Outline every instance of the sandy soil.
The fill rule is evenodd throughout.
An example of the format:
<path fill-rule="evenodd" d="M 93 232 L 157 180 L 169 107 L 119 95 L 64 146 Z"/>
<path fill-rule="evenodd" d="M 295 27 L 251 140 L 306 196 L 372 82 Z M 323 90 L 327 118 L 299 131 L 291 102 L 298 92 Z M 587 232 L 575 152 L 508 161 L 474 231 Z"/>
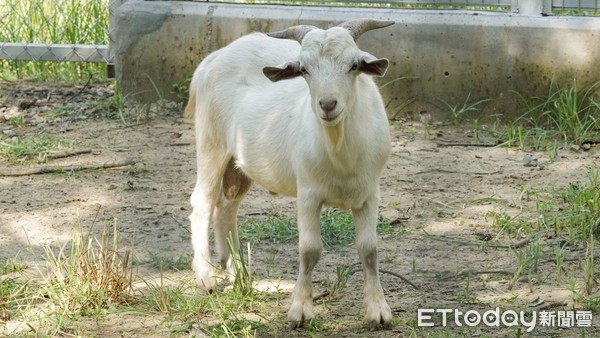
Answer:
<path fill-rule="evenodd" d="M 600 164 L 600 147 L 596 146 L 585 153 L 562 148 L 557 160 L 543 168 L 522 166 L 523 152 L 506 148 L 490 147 L 439 146 L 439 142 L 473 142 L 468 132 L 457 127 L 441 127 L 432 131 L 430 139 L 425 139 L 420 124 L 409 123 L 400 128 L 392 125 L 393 153 L 381 181 L 382 195 L 380 214 L 405 230 L 398 236 L 383 236 L 380 241 L 380 268 L 401 274 L 418 286 L 418 291 L 391 274 L 381 274 L 384 291 L 394 314 L 403 320 L 393 330 L 371 333 L 375 337 L 396 337 L 411 334 L 418 308 L 453 308 L 484 311 L 496 307 L 557 310 L 570 309 L 574 301 L 565 283 L 557 283 L 551 278 L 545 282 L 531 284 L 522 279 L 509 291 L 508 283 L 516 266 L 515 254 L 512 250 L 459 244 L 454 239 L 473 242 L 483 239 L 501 243 L 517 242 L 520 238 L 497 237 L 498 231 L 486 215 L 491 209 L 517 215 L 519 205 L 534 203 L 521 195 L 522 189 L 536 191 L 563 186 L 585 178 L 585 169 Z M 165 113 L 129 127 L 82 103 L 109 97 L 112 90 L 103 84 L 86 87 L 43 87 L 26 84 L 5 84 L 0 84 L 0 139 L 5 141 L 17 135 L 29 135 L 43 131 L 57 138 L 72 140 L 74 149 L 92 149 L 91 153 L 49 161 L 47 165 L 77 165 L 130 159 L 138 162 L 134 167 L 0 178 L 0 259 L 19 255 L 27 260 L 38 261 L 44 245 L 65 243 L 70 239 L 72 226 L 79 220 L 86 229 L 99 234 L 104 221 L 117 221 L 125 242 L 133 245 L 141 260 L 150 255 L 177 258 L 192 253 L 187 218 L 191 210 L 188 200 L 195 180 L 195 156 L 192 124 L 180 117 L 180 108 L 173 106 Z M 339 337 L 362 337 L 362 276 L 358 273 L 351 277 L 341 296 L 316 306 L 316 314 L 332 325 L 323 335 Z M 258 280 L 273 278 L 292 285 L 297 272 L 297 250 L 295 242 L 284 246 L 261 242 L 253 250 L 255 272 Z M 160 318 L 148 317 L 141 321 L 129 315 L 94 323 L 98 336 L 166 336 L 170 331 L 161 325 Z M 254 186 L 242 205 L 240 217 L 271 211 L 294 217 L 295 200 L 271 195 L 265 190 Z M 359 260 L 352 245 L 333 252 L 326 252 L 316 269 L 314 280 L 315 292 L 323 292 L 325 280 L 335 278 L 335 266 L 355 264 Z M 264 336 L 306 336 L 304 330 L 289 332 L 285 324 L 287 297 L 273 309 L 273 320 Z M 515 335 L 516 328 L 487 328 L 482 326 L 465 331 L 468 336 L 490 335 L 495 336 Z M 581 329 L 536 328 L 535 336 L 581 336 Z M 67 103 L 73 108 L 68 114 L 50 119 L 44 113 Z M 7 121 L 12 116 L 25 116 L 25 125 L 17 129 Z M 148 267 L 139 270 L 145 279 L 155 277 L 160 271 Z M 600 334 L 597 314 L 592 328 L 586 331 L 591 337 Z M 0 158 L 0 169 L 23 169 Z M 554 268 L 552 262 L 544 262 L 541 269 L 549 274 Z M 529 153 L 544 162 L 549 160 L 546 153 Z M 470 278 L 465 274 L 451 277 L 466 270 L 476 271 Z M 530 307 L 537 299 L 545 301 L 537 307 Z M 458 334 L 464 328 L 454 328 Z"/>

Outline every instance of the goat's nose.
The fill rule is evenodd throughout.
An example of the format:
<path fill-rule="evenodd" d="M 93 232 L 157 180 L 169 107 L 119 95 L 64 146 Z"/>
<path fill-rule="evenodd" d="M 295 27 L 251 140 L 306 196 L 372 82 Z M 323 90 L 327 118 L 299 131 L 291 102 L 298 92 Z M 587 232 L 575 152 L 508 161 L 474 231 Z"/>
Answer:
<path fill-rule="evenodd" d="M 326 100 L 321 100 L 320 99 L 319 104 L 321 108 L 324 112 L 330 112 L 334 110 L 337 104 L 337 100 L 335 99 L 328 99 Z"/>

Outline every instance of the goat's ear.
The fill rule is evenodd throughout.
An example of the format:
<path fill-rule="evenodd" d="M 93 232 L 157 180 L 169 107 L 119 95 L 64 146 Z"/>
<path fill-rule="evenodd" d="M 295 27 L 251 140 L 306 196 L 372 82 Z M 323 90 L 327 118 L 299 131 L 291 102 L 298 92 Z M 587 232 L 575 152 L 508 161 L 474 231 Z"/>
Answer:
<path fill-rule="evenodd" d="M 358 70 L 366 74 L 374 76 L 378 76 L 380 77 L 384 76 L 387 70 L 389 63 L 387 59 L 383 58 L 379 59 L 368 53 L 363 53 L 359 61 Z"/>
<path fill-rule="evenodd" d="M 293 62 L 288 62 L 282 65 L 275 67 L 263 67 L 263 74 L 273 82 L 276 82 L 282 80 L 290 79 L 302 75 L 300 68 L 300 63 L 297 61 Z"/>

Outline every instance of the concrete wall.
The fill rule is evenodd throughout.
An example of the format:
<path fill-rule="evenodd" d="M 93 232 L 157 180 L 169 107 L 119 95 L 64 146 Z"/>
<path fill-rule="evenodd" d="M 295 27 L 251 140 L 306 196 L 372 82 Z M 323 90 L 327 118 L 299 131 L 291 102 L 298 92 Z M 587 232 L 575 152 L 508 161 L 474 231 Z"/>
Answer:
<path fill-rule="evenodd" d="M 495 13 L 452 11 L 440 11 L 252 5 L 196 2 L 129 0 L 116 10 L 114 33 L 116 40 L 111 46 L 115 56 L 117 75 L 125 92 L 141 102 L 158 98 L 152 82 L 159 88 L 163 96 L 173 98 L 172 85 L 184 82 L 192 73 L 198 63 L 209 53 L 252 31 L 275 31 L 298 23 L 311 24 L 325 28 L 346 20 L 363 17 L 396 20 L 396 25 L 367 33 L 358 40 L 359 47 L 377 56 L 390 59 L 391 66 L 385 78 L 381 79 L 380 85 L 396 79 L 382 89 L 390 116 L 428 110 L 440 115 L 448 110 L 446 104 L 461 105 L 470 94 L 469 102 L 484 99 L 494 100 L 481 106 L 487 115 L 501 113 L 508 117 L 518 115 L 518 98 L 514 91 L 529 96 L 547 94 L 551 83 L 566 85 L 576 79 L 578 86 L 600 81 L 600 18 L 555 16 L 527 16 L 510 13 Z"/>

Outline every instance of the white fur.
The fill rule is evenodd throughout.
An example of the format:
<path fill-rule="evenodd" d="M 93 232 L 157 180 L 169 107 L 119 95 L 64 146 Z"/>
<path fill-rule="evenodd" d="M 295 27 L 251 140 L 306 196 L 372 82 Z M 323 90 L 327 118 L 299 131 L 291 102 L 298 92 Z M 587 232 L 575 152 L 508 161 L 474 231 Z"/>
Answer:
<path fill-rule="evenodd" d="M 379 179 L 390 152 L 390 139 L 387 119 L 381 97 L 371 76 L 350 69 L 357 60 L 377 60 L 371 55 L 359 50 L 346 30 L 340 27 L 327 30 L 315 29 L 306 35 L 301 45 L 295 41 L 272 38 L 260 33 L 247 35 L 208 56 L 195 71 L 191 84 L 187 115 L 195 114 L 198 170 L 197 183 L 191 198 L 193 211 L 190 217 L 194 252 L 193 266 L 200 284 L 208 289 L 215 286 L 219 274 L 210 257 L 208 230 L 211 225 L 214 229 L 218 263 L 224 268 L 228 267 L 230 256 L 225 240 L 232 232 L 235 248 L 239 247 L 236 226 L 236 214 L 241 199 L 228 200 L 223 196 L 222 179 L 228 160 L 235 157 L 238 168 L 252 180 L 272 192 L 297 198 L 299 235 L 300 269 L 288 316 L 294 326 L 313 318 L 311 276 L 322 250 L 319 215 L 323 204 L 352 210 L 356 226 L 357 247 L 364 271 L 365 285 L 366 321 L 370 325 L 389 324 L 392 318 L 390 309 L 384 298 L 378 275 L 376 225 L 379 200 Z M 263 73 L 263 68 L 297 61 L 308 70 L 309 74 L 272 83 Z M 319 100 L 337 100 L 337 106 L 330 114 L 335 119 L 328 121 L 321 119 L 327 114 L 319 106 Z"/>

